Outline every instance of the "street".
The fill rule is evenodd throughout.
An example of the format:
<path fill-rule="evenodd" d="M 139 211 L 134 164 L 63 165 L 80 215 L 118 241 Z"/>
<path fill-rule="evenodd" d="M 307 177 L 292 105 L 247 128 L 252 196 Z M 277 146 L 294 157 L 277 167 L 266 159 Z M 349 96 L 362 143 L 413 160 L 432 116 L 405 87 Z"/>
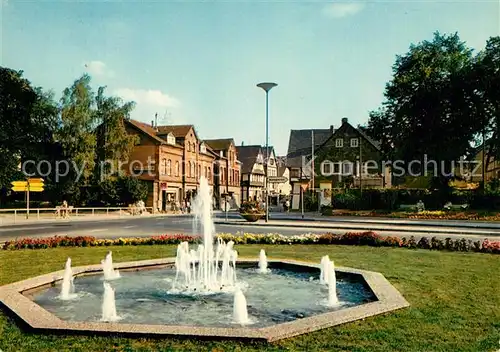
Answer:
<path fill-rule="evenodd" d="M 287 236 L 308 233 L 344 233 L 350 231 L 365 231 L 372 230 L 382 235 L 405 237 L 414 236 L 418 238 L 422 236 L 444 238 L 448 237 L 465 238 L 476 240 L 487 238 L 493 239 L 500 238 L 500 229 L 497 224 L 483 223 L 484 228 L 475 228 L 470 226 L 472 222 L 464 222 L 460 226 L 456 223 L 450 224 L 443 222 L 426 226 L 424 222 L 419 222 L 402 224 L 401 221 L 389 219 L 379 219 L 375 222 L 364 219 L 340 219 L 316 220 L 312 219 L 298 220 L 271 220 L 268 224 L 262 223 L 247 223 L 240 220 L 238 214 L 229 214 L 226 222 L 224 213 L 217 213 L 215 217 L 215 228 L 218 233 L 279 233 Z M 0 242 L 18 238 L 35 237 L 47 237 L 56 235 L 85 236 L 93 236 L 97 238 L 144 237 L 163 234 L 200 234 L 193 228 L 193 217 L 185 215 L 177 216 L 157 216 L 114 218 L 109 219 L 101 218 L 95 220 L 85 219 L 75 219 L 24 224 L 13 224 L 0 226 Z"/>

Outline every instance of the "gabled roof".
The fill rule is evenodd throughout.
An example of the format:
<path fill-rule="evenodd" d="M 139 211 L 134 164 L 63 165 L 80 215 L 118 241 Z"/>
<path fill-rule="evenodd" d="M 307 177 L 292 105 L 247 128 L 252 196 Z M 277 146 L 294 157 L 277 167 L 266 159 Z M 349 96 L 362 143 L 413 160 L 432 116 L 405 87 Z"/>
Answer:
<path fill-rule="evenodd" d="M 149 125 L 132 119 L 126 119 L 124 120 L 127 124 L 128 123 L 148 136 L 157 142 L 161 144 L 166 144 L 166 141 L 161 138 L 157 136 L 157 134 L 156 130 Z"/>
<path fill-rule="evenodd" d="M 194 125 L 166 125 L 164 126 L 157 126 L 158 132 L 159 135 L 167 134 L 170 132 L 177 138 L 185 138 L 191 129 L 192 129 L 195 134 L 196 138 L 198 138 L 195 130 Z"/>
<path fill-rule="evenodd" d="M 278 177 L 282 177 L 287 169 L 287 167 L 285 166 L 278 166 L 277 169 L 277 175 Z"/>
<path fill-rule="evenodd" d="M 319 148 L 324 143 L 332 136 L 335 131 L 332 126 L 328 129 L 313 129 L 291 130 L 290 135 L 287 155 L 286 158 L 286 162 L 287 166 L 296 167 L 301 167 L 302 161 L 302 157 L 312 155 L 312 139 L 314 134 L 314 143 L 315 149 Z"/>
<path fill-rule="evenodd" d="M 357 128 L 348 122 L 347 118 L 343 118 L 342 125 L 340 128 L 335 131 L 335 133 L 325 140 L 323 144 L 319 147 L 322 147 L 327 144 L 327 142 L 335 136 L 336 132 L 340 130 L 344 124 L 348 125 L 349 126 L 357 132 L 360 136 L 366 140 L 371 144 L 379 151 L 381 150 L 381 143 L 377 141 L 375 141 L 365 133 L 362 129 L 363 128 Z"/>
<path fill-rule="evenodd" d="M 377 150 L 380 150 L 381 148 L 381 143 L 377 141 L 374 140 L 369 136 L 360 128 L 355 128 L 361 136 L 371 143 Z"/>
<path fill-rule="evenodd" d="M 215 151 L 228 150 L 231 144 L 235 144 L 233 138 L 227 138 L 223 139 L 207 139 L 203 141 Z"/>
<path fill-rule="evenodd" d="M 249 145 L 245 146 L 238 146 L 236 147 L 238 155 L 238 160 L 242 162 L 241 173 L 243 174 L 247 173 L 251 173 L 254 165 L 257 161 L 258 155 L 262 153 L 262 147 L 257 145 Z"/>
<path fill-rule="evenodd" d="M 274 147 L 272 146 L 268 146 L 267 148 L 267 155 L 266 153 L 266 147 L 264 147 L 266 146 L 262 147 L 262 152 L 264 159 L 266 156 L 266 155 L 270 156 L 273 155 L 274 151 Z"/>
<path fill-rule="evenodd" d="M 310 155 L 312 151 L 312 137 L 314 134 L 314 143 L 315 147 L 318 147 L 324 143 L 334 132 L 333 126 L 329 129 L 313 129 L 291 130 L 290 133 L 289 143 L 288 147 L 287 158 L 291 158 L 298 157 L 305 155 Z"/>

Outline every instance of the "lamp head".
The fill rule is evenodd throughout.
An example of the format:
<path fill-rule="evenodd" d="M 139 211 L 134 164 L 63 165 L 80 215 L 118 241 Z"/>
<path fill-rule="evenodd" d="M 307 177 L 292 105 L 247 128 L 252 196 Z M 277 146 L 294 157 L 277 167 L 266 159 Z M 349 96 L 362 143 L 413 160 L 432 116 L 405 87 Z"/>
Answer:
<path fill-rule="evenodd" d="M 266 93 L 270 91 L 273 87 L 277 86 L 277 84 L 275 83 L 267 82 L 263 82 L 265 83 L 261 83 L 257 84 L 257 87 L 262 88 Z"/>

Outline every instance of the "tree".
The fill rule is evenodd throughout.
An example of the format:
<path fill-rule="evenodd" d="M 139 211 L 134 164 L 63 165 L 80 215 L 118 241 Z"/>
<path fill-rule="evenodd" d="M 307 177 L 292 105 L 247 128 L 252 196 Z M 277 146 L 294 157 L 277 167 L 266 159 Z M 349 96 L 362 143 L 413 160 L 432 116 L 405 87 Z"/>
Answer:
<path fill-rule="evenodd" d="M 474 110 L 476 106 L 468 94 L 467 85 L 464 80 L 466 74 L 472 67 L 472 51 L 460 39 L 458 34 L 446 35 L 435 33 L 432 41 L 426 41 L 410 46 L 408 53 L 397 57 L 393 69 L 393 79 L 385 86 L 385 101 L 380 109 L 370 113 L 368 131 L 371 136 L 381 141 L 384 154 L 391 160 L 401 160 L 407 164 L 413 160 L 420 161 L 421 165 L 419 172 L 426 175 L 428 170 L 424 166 L 424 155 L 430 160 L 437 160 L 436 175 L 442 184 L 446 183 L 452 161 L 457 161 L 472 148 L 470 143 L 481 125 Z"/>
<path fill-rule="evenodd" d="M 135 102 L 128 102 L 124 103 L 120 98 L 104 96 L 105 87 L 99 87 L 96 99 L 96 113 L 97 133 L 96 138 L 97 142 L 96 165 L 96 175 L 100 180 L 114 173 L 109 171 L 119 172 L 118 167 L 120 161 L 127 161 L 134 146 L 137 142 L 138 137 L 127 133 L 124 123 L 124 119 L 129 119 L 131 112 L 135 106 Z"/>
<path fill-rule="evenodd" d="M 0 67 L 0 188 L 9 187 L 12 179 L 21 177 L 18 167 L 23 161 L 30 160 L 36 162 L 45 158 L 53 141 L 53 132 L 57 122 L 58 109 L 53 99 L 53 94 L 49 92 L 44 92 L 41 88 L 33 87 L 29 81 L 23 77 L 23 72 L 3 67 Z"/>
<path fill-rule="evenodd" d="M 500 158 L 500 36 L 492 37 L 487 41 L 485 49 L 477 55 L 469 75 L 470 89 L 469 87 L 470 94 L 475 96 L 480 104 L 481 112 L 482 130 L 477 139 L 481 144 L 489 137 L 488 141 L 485 145 L 486 149 L 485 170 L 487 170 L 491 160 Z"/>
<path fill-rule="evenodd" d="M 146 200 L 148 194 L 148 190 L 147 185 L 144 181 L 140 180 L 135 177 L 131 176 L 124 176 L 117 179 L 117 187 L 120 198 L 120 201 L 126 205 L 135 203 L 141 200 L 144 201 Z"/>
<path fill-rule="evenodd" d="M 76 188 L 83 185 L 88 185 L 95 165 L 95 156 L 96 140 L 94 131 L 95 129 L 95 114 L 93 110 L 94 99 L 92 90 L 90 86 L 91 79 L 89 75 L 85 74 L 74 82 L 72 86 L 64 90 L 61 100 L 61 117 L 60 126 L 57 132 L 57 141 L 61 145 L 65 159 L 71 163 L 71 168 L 65 183 L 65 193 L 73 194 L 77 194 Z M 80 200 L 74 197 L 73 201 L 77 202 Z"/>

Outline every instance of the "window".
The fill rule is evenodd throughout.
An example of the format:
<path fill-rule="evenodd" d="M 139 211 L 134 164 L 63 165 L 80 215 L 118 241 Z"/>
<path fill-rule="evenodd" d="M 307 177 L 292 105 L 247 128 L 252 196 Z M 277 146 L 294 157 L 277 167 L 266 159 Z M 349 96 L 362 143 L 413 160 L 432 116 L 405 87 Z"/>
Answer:
<path fill-rule="evenodd" d="M 197 178 L 200 178 L 201 176 L 201 164 L 198 164 L 198 171 Z"/>
<path fill-rule="evenodd" d="M 353 163 L 349 162 L 344 162 L 342 165 L 342 174 L 345 175 L 352 175 L 354 170 Z"/>
<path fill-rule="evenodd" d="M 188 169 L 186 173 L 187 173 L 187 177 L 191 177 L 191 163 L 189 160 L 188 165 Z"/>
<path fill-rule="evenodd" d="M 206 147 L 203 143 L 200 147 L 200 152 L 202 153 L 206 153 Z"/>
<path fill-rule="evenodd" d="M 166 160 L 164 157 L 161 161 L 161 173 L 162 175 L 166 175 L 167 171 L 167 167 Z"/>
<path fill-rule="evenodd" d="M 341 138 L 337 138 L 335 144 L 336 147 L 338 148 L 342 148 L 343 146 L 343 139 Z"/>
<path fill-rule="evenodd" d="M 186 143 L 187 147 L 187 151 L 190 152 L 191 150 L 191 144 L 188 142 Z"/>
<path fill-rule="evenodd" d="M 351 138 L 350 142 L 350 146 L 353 147 L 358 147 L 359 143 L 358 145 L 358 138 Z"/>
<path fill-rule="evenodd" d="M 170 133 L 167 137 L 167 143 L 173 145 L 175 145 L 176 141 L 174 136 L 171 134 Z"/>
<path fill-rule="evenodd" d="M 204 172 L 205 179 L 206 177 L 208 180 L 208 169 L 205 165 Z"/>
<path fill-rule="evenodd" d="M 322 169 L 323 170 L 321 170 L 324 175 L 328 175 L 328 176 L 332 174 L 332 163 L 330 162 L 323 162 L 321 165 Z"/>
<path fill-rule="evenodd" d="M 195 163 L 193 162 L 191 162 L 191 175 L 190 177 L 194 178 L 196 177 L 195 172 Z"/>
<path fill-rule="evenodd" d="M 176 161 L 175 166 L 175 176 L 178 177 L 180 173 L 180 166 L 178 161 Z"/>
<path fill-rule="evenodd" d="M 211 178 L 211 169 L 212 168 L 208 167 L 208 179 L 210 182 Z"/>
<path fill-rule="evenodd" d="M 170 176 L 171 174 L 171 162 L 170 158 L 167 162 L 166 167 L 167 171 L 167 175 Z"/>

